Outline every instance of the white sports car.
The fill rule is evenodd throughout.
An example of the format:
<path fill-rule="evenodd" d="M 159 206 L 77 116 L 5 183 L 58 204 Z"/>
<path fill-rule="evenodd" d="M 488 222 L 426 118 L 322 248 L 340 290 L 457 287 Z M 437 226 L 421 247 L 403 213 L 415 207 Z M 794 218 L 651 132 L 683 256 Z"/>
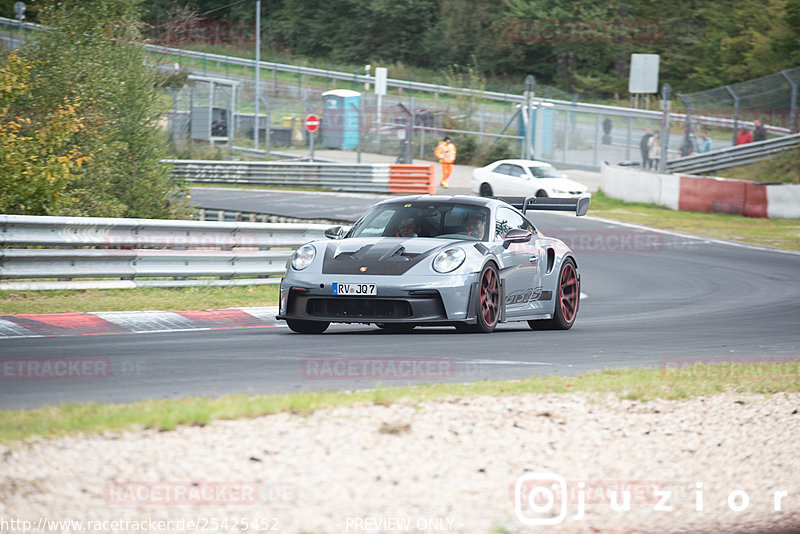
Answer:
<path fill-rule="evenodd" d="M 510 159 L 497 161 L 486 166 L 473 170 L 472 192 L 481 196 L 528 196 L 562 198 L 576 198 L 589 195 L 588 188 L 584 185 L 569 179 L 548 163 L 531 160 Z"/>

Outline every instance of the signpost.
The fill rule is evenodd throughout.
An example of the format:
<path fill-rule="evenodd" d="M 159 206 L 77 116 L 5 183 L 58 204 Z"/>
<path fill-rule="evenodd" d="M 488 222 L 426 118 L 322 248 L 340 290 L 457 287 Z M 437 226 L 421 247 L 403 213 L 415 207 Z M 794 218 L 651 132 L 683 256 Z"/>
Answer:
<path fill-rule="evenodd" d="M 534 152 L 531 138 L 533 131 L 533 104 L 532 100 L 534 96 L 535 88 L 535 77 L 529 73 L 525 79 L 525 93 L 526 107 L 523 114 L 523 125 L 525 129 L 525 159 L 529 160 L 534 159 Z M 538 122 L 542 122 L 540 116 Z"/>
<path fill-rule="evenodd" d="M 21 37 L 24 33 L 24 24 L 23 22 L 26 17 L 25 14 L 27 5 L 23 1 L 18 1 L 14 3 L 15 18 L 19 21 L 20 33 Z"/>
<path fill-rule="evenodd" d="M 383 67 L 375 67 L 375 93 L 377 96 L 377 118 L 376 125 L 378 129 L 378 134 L 376 137 L 376 141 L 377 151 L 380 152 L 381 130 L 382 97 L 386 95 L 387 83 L 387 68 Z"/>
<path fill-rule="evenodd" d="M 320 124 L 320 119 L 316 115 L 312 114 L 305 119 L 304 125 L 306 129 L 310 135 L 310 161 L 313 162 L 314 160 L 314 143 L 315 133 L 318 129 Z"/>
<path fill-rule="evenodd" d="M 658 83 L 660 56 L 657 54 L 631 54 L 631 59 L 629 79 L 629 92 L 635 100 L 635 107 L 639 107 L 639 97 L 643 94 L 646 96 L 647 102 L 646 108 L 649 108 L 649 95 L 658 92 Z"/>

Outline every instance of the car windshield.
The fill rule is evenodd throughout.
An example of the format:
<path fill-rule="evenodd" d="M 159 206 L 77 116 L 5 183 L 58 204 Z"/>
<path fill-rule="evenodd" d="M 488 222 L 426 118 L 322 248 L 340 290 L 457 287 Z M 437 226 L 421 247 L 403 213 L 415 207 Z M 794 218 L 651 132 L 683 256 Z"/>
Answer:
<path fill-rule="evenodd" d="M 534 177 L 539 178 L 560 178 L 561 176 L 559 172 L 553 167 L 549 165 L 544 166 L 533 166 L 529 167 L 530 171 Z"/>
<path fill-rule="evenodd" d="M 486 207 L 468 204 L 421 201 L 417 202 L 401 202 L 381 204 L 374 207 L 354 225 L 347 237 L 411 237 L 486 240 L 489 223 L 490 211 Z"/>

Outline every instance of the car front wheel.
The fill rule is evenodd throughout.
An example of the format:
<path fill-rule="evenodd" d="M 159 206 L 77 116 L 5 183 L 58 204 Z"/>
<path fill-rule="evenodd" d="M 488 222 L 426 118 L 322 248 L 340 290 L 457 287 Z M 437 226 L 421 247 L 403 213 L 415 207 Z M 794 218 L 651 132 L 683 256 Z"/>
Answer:
<path fill-rule="evenodd" d="M 291 319 L 287 319 L 287 325 L 293 332 L 308 334 L 318 334 L 324 332 L 328 327 L 330 323 L 328 322 Z"/>
<path fill-rule="evenodd" d="M 456 325 L 460 333 L 466 331 L 478 333 L 489 333 L 494 331 L 498 322 L 500 314 L 500 283 L 498 271 L 494 264 L 489 263 L 483 269 L 479 277 L 478 290 L 478 296 L 475 310 L 477 321 L 475 325 Z"/>

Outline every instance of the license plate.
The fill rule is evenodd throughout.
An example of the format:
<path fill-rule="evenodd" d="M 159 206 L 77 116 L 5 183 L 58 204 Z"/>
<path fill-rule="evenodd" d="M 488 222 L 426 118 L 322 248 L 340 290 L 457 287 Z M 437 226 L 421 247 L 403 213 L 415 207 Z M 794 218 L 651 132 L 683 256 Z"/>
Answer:
<path fill-rule="evenodd" d="M 377 285 L 373 283 L 333 283 L 333 295 L 377 295 Z"/>

